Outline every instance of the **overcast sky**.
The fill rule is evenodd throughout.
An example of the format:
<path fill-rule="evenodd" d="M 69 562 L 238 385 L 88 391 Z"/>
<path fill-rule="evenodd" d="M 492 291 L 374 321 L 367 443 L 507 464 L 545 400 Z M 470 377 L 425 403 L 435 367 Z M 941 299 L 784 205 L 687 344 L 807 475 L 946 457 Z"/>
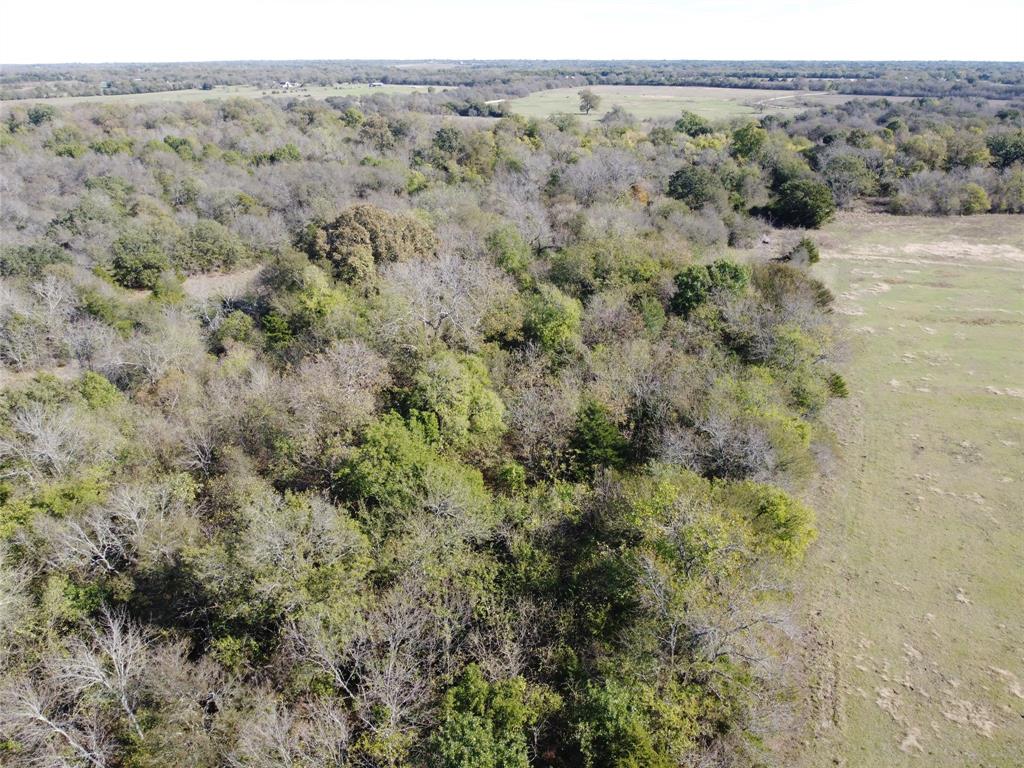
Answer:
<path fill-rule="evenodd" d="M 508 3 L 483 0 L 379 0 L 375 2 L 335 0 L 172 0 L 163 3 L 141 0 L 0 0 L 0 63 L 242 60 L 246 59 L 469 58 L 685 59 L 1024 60 L 1024 0 L 819 0 L 746 0 L 659 0 L 601 1 L 517 0 Z"/>

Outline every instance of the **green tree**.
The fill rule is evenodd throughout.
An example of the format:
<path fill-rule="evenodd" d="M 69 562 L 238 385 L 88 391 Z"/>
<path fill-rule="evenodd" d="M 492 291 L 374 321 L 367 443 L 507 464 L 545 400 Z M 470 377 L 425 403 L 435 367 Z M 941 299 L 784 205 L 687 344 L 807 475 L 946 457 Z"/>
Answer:
<path fill-rule="evenodd" d="M 684 110 L 681 116 L 675 123 L 675 130 L 690 136 L 695 137 L 712 133 L 713 129 L 708 121 L 696 113 Z"/>
<path fill-rule="evenodd" d="M 801 227 L 817 229 L 834 215 L 836 207 L 833 195 L 828 186 L 821 182 L 808 178 L 790 180 L 783 184 L 771 209 L 772 215 L 781 226 Z"/>
<path fill-rule="evenodd" d="M 672 311 L 686 318 L 697 307 L 705 302 L 717 291 L 723 291 L 735 294 L 742 292 L 750 281 L 750 268 L 728 260 L 717 260 L 710 265 L 689 265 L 677 274 L 674 280 L 676 289 L 671 301 Z"/>
<path fill-rule="evenodd" d="M 27 117 L 30 124 L 34 126 L 38 126 L 51 121 L 56 114 L 55 108 L 50 105 L 43 104 L 31 106 L 27 111 Z"/>
<path fill-rule="evenodd" d="M 162 273 L 170 267 L 170 261 L 153 237 L 144 232 L 133 232 L 120 236 L 112 245 L 111 272 L 116 282 L 125 288 L 140 289 L 152 289 L 157 283 Z"/>
<path fill-rule="evenodd" d="M 714 202 L 721 195 L 722 187 L 716 175 L 709 169 L 703 166 L 692 165 L 681 168 L 673 173 L 668 182 L 668 195 L 683 202 L 692 209 L 700 209 L 705 205 Z"/>
<path fill-rule="evenodd" d="M 606 408 L 596 401 L 591 400 L 585 403 L 577 414 L 575 427 L 571 440 L 572 460 L 578 480 L 588 479 L 596 468 L 621 468 L 626 461 L 628 444 Z"/>
<path fill-rule="evenodd" d="M 435 414 L 441 441 L 459 448 L 483 445 L 495 441 L 505 429 L 503 421 L 504 405 L 491 386 L 486 366 L 477 356 L 445 350 L 429 358 L 414 376 L 413 405 L 420 411 Z"/>
<path fill-rule="evenodd" d="M 989 212 L 991 206 L 991 202 L 984 188 L 975 183 L 969 183 L 964 186 L 961 207 L 961 212 L 966 215 L 970 215 Z"/>
<path fill-rule="evenodd" d="M 578 92 L 579 100 L 579 109 L 584 114 L 588 114 L 599 107 L 602 99 L 590 89 L 584 89 Z"/>
<path fill-rule="evenodd" d="M 546 711 L 558 706 L 558 698 L 529 690 L 523 678 L 517 677 L 489 683 L 476 664 L 470 664 L 446 693 L 441 704 L 440 724 L 431 740 L 431 765 L 435 768 L 527 768 L 529 764 L 527 748 L 527 731 Z"/>
<path fill-rule="evenodd" d="M 566 295 L 553 286 L 543 285 L 531 299 L 528 305 L 524 328 L 528 338 L 537 342 L 547 351 L 562 351 L 578 336 L 582 318 L 582 308 L 579 301 Z"/>
<path fill-rule="evenodd" d="M 768 133 L 755 122 L 751 122 L 734 131 L 732 138 L 732 152 L 735 156 L 745 159 L 752 159 L 759 156 L 767 141 Z"/>

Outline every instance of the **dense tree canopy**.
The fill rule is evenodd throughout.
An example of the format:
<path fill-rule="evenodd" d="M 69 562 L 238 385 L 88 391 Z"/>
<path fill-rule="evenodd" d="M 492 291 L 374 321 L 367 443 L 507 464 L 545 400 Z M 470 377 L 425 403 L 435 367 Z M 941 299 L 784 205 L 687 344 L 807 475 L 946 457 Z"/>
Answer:
<path fill-rule="evenodd" d="M 848 389 L 833 361 L 837 338 L 829 291 L 814 277 L 817 228 L 840 206 L 884 202 L 906 212 L 1022 211 L 1024 196 L 1016 117 L 967 118 L 952 105 L 874 102 L 736 124 L 685 116 L 656 126 L 617 112 L 608 121 L 492 119 L 484 95 L 444 93 L 397 98 L 224 100 L 118 108 L 89 103 L 40 111 L 8 106 L 0 128 L 5 197 L 0 222 L 0 762 L 14 766 L 501 766 L 765 766 L 786 698 L 778 664 L 789 642 L 778 627 L 791 576 L 815 535 L 814 514 L 799 498 L 829 437 L 820 414 Z"/>

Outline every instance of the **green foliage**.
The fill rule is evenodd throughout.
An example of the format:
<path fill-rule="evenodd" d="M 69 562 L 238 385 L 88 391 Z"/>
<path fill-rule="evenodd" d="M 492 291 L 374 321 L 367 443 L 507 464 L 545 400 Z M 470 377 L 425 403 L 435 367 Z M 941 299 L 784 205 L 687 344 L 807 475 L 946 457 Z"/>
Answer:
<path fill-rule="evenodd" d="M 826 380 L 830 396 L 838 398 L 846 398 L 849 394 L 848 386 L 843 376 L 837 372 L 830 373 Z"/>
<path fill-rule="evenodd" d="M 96 153 L 111 156 L 119 154 L 131 154 L 133 147 L 133 141 L 128 138 L 116 138 L 109 137 L 89 143 L 89 148 Z"/>
<path fill-rule="evenodd" d="M 584 114 L 588 114 L 599 107 L 601 103 L 601 98 L 590 89 L 584 89 L 578 92 L 579 100 L 579 110 Z"/>
<path fill-rule="evenodd" d="M 991 207 L 991 202 L 984 188 L 975 183 L 969 183 L 964 186 L 963 193 L 963 200 L 961 206 L 961 212 L 965 215 L 970 215 L 988 212 Z"/>
<path fill-rule="evenodd" d="M 255 324 L 252 318 L 241 310 L 234 310 L 222 320 L 216 331 L 215 336 L 218 345 L 222 348 L 226 348 L 231 344 L 245 344 L 251 342 L 255 334 Z"/>
<path fill-rule="evenodd" d="M 36 245 L 12 246 L 0 245 L 0 276 L 7 277 L 40 277 L 46 269 L 52 265 L 70 263 L 71 258 L 69 253 L 57 246 L 47 243 Z"/>
<path fill-rule="evenodd" d="M 739 158 L 748 159 L 753 159 L 759 156 L 767 142 L 767 132 L 756 123 L 751 122 L 735 130 L 732 135 L 732 153 Z"/>
<path fill-rule="evenodd" d="M 798 263 L 815 264 L 820 261 L 820 251 L 814 241 L 805 236 L 791 249 L 786 253 L 786 260 Z"/>
<path fill-rule="evenodd" d="M 497 394 L 493 391 L 485 364 L 477 356 L 443 351 L 426 360 L 413 379 L 412 405 L 420 411 L 434 414 L 437 420 L 439 437 L 443 443 L 459 449 L 484 446 L 494 442 L 505 431 L 503 420 L 504 406 Z"/>
<path fill-rule="evenodd" d="M 739 294 L 747 287 L 751 273 L 748 267 L 726 260 L 717 260 L 709 265 L 690 265 L 677 274 L 674 279 L 676 289 L 671 301 L 672 311 L 687 318 L 692 311 L 710 298 L 717 292 Z"/>
<path fill-rule="evenodd" d="M 336 474 L 336 483 L 345 497 L 374 503 L 383 507 L 399 510 L 412 508 L 435 490 L 456 499 L 466 515 L 481 515 L 488 502 L 480 472 L 442 456 L 428 438 L 430 430 L 417 421 L 407 425 L 396 413 L 382 417 L 367 429 L 362 445 Z"/>
<path fill-rule="evenodd" d="M 561 704 L 557 696 L 530 689 L 521 676 L 489 683 L 476 664 L 470 664 L 446 693 L 441 703 L 440 724 L 431 740 L 431 765 L 437 768 L 525 768 L 529 765 L 527 729 L 543 716 Z"/>
<path fill-rule="evenodd" d="M 699 209 L 708 204 L 714 203 L 722 194 L 722 187 L 716 175 L 709 169 L 703 166 L 691 165 L 679 169 L 670 177 L 668 185 L 668 193 L 670 197 L 680 200 L 692 209 Z"/>
<path fill-rule="evenodd" d="M 589 478 L 597 468 L 619 468 L 623 466 L 627 458 L 628 443 L 604 406 L 593 400 L 585 402 L 577 414 L 575 427 L 570 444 L 572 459 L 576 477 L 581 480 Z"/>
<path fill-rule="evenodd" d="M 814 526 L 814 513 L 807 506 L 776 487 L 747 481 L 722 489 L 725 500 L 741 505 L 749 517 L 759 544 L 774 552 L 779 553 L 785 560 L 792 562 L 801 559 L 809 546 L 817 536 Z"/>
<path fill-rule="evenodd" d="M 269 152 L 259 152 L 253 154 L 251 160 L 253 164 L 257 166 L 300 161 L 302 158 L 301 153 L 297 146 L 292 143 L 288 143 Z"/>
<path fill-rule="evenodd" d="M 51 122 L 56 115 L 56 110 L 53 106 L 44 104 L 30 106 L 27 112 L 27 117 L 30 124 L 34 126 L 39 126 L 47 122 Z"/>
<path fill-rule="evenodd" d="M 607 677 L 602 683 L 589 683 L 581 702 L 577 723 L 577 733 L 584 766 L 588 768 L 670 768 L 673 764 L 668 755 L 658 751 L 644 706 L 635 690 Z"/>
<path fill-rule="evenodd" d="M 689 136 L 694 137 L 710 134 L 714 131 L 709 122 L 699 115 L 695 113 L 683 110 L 681 118 L 675 122 L 675 130 Z"/>
<path fill-rule="evenodd" d="M 77 159 L 83 156 L 87 150 L 77 129 L 71 127 L 64 126 L 54 129 L 52 137 L 48 140 L 47 145 L 57 156 Z"/>
<path fill-rule="evenodd" d="M 531 254 L 530 249 L 517 229 L 511 226 L 505 226 L 497 229 L 488 234 L 485 241 L 485 246 L 497 265 L 510 274 L 518 276 L 525 275 Z"/>
<path fill-rule="evenodd" d="M 226 270 L 237 266 L 246 256 L 246 250 L 238 236 L 218 222 L 208 219 L 201 219 L 185 233 L 176 245 L 174 253 L 174 265 L 186 273 L 203 272 L 218 269 Z"/>
<path fill-rule="evenodd" d="M 543 285 L 531 298 L 528 304 L 524 328 L 528 338 L 539 343 L 546 351 L 557 352 L 568 348 L 578 337 L 582 316 L 582 307 L 578 301 L 566 295 L 553 286 Z"/>
<path fill-rule="evenodd" d="M 125 288 L 140 289 L 151 289 L 155 287 L 162 273 L 170 268 L 170 260 L 152 235 L 142 231 L 133 231 L 120 236 L 112 245 L 111 273 L 117 283 Z"/>
<path fill-rule="evenodd" d="M 784 226 L 799 227 L 814 229 L 818 228 L 832 217 L 835 211 L 835 202 L 831 191 L 828 186 L 813 179 L 806 178 L 787 181 L 780 189 L 777 198 L 771 208 L 772 215 L 778 223 Z"/>
<path fill-rule="evenodd" d="M 108 379 L 94 372 L 88 371 L 83 375 L 78 384 L 78 390 L 90 408 L 95 409 L 105 409 L 124 402 L 124 398 L 119 391 Z"/>
<path fill-rule="evenodd" d="M 1024 163 L 1024 129 L 1013 133 L 998 133 L 988 137 L 987 146 L 1000 168 L 1007 168 L 1017 163 Z"/>

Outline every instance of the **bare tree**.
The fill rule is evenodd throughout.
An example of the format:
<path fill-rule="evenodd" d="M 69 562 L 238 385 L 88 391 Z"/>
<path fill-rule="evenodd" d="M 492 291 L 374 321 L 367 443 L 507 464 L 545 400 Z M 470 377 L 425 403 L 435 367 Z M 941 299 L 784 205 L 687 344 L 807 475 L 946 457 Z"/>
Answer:
<path fill-rule="evenodd" d="M 471 262 L 453 253 L 445 253 L 436 259 L 401 262 L 390 265 L 384 273 L 385 291 L 395 296 L 406 307 L 412 321 L 417 322 L 430 339 L 444 339 L 453 344 L 472 349 L 478 346 L 482 339 L 482 328 L 486 315 L 511 299 L 514 289 L 510 279 L 503 273 L 483 261 Z"/>

